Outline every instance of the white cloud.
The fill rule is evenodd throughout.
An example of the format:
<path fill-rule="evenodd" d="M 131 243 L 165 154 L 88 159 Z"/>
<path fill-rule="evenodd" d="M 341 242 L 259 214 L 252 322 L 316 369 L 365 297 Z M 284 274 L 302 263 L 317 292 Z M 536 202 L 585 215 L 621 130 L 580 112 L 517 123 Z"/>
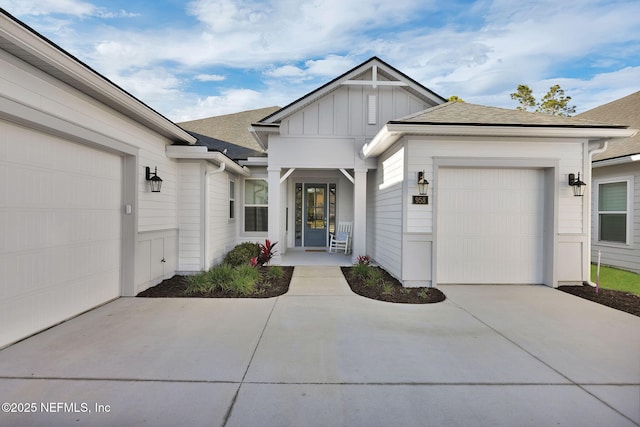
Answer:
<path fill-rule="evenodd" d="M 184 102 L 168 112 L 168 117 L 177 122 L 187 121 L 202 118 L 233 113 L 250 109 L 271 106 L 271 104 L 265 103 L 265 99 L 264 94 L 257 91 L 246 89 L 230 89 L 222 92 L 220 95 L 201 98 L 196 95 L 185 96 Z"/>
<path fill-rule="evenodd" d="M 226 77 L 222 75 L 214 74 L 199 74 L 194 77 L 194 79 L 199 81 L 206 82 L 218 82 L 226 80 Z"/>
<path fill-rule="evenodd" d="M 640 39 L 640 16 L 637 12 L 637 0 L 586 0 L 579 2 L 558 2 L 554 0 L 480 0 L 468 5 L 408 0 L 322 0 L 297 2 L 290 0 L 195 0 L 188 3 L 183 18 L 174 20 L 176 25 L 159 29 L 143 26 L 119 30 L 112 19 L 90 28 L 82 27 L 83 19 L 72 21 L 73 17 L 127 16 L 127 11 L 113 12 L 80 0 L 0 0 L 0 4 L 14 14 L 66 14 L 42 20 L 53 40 L 158 110 L 185 120 L 216 112 L 225 113 L 277 104 L 285 105 L 374 55 L 378 56 L 411 77 L 443 96 L 458 95 L 468 101 L 513 108 L 509 95 L 520 82 L 544 93 L 552 82 L 563 81 L 562 86 L 580 108 L 604 97 L 608 87 L 611 93 L 640 90 L 637 72 Z M 210 95 L 189 93 L 183 76 L 195 76 L 195 80 L 220 82 L 229 79 L 235 68 L 251 80 L 248 92 L 235 88 L 222 88 L 222 92 Z M 139 81 L 144 77 L 155 84 Z"/>
<path fill-rule="evenodd" d="M 22 0 L 0 0 L 0 6 L 11 13 L 18 16 L 28 15 L 35 16 L 43 16 L 53 14 L 60 14 L 81 17 L 94 16 L 107 19 L 110 18 L 134 17 L 139 15 L 125 10 L 111 11 L 105 8 L 96 6 L 91 3 L 78 0 L 40 0 L 36 1 Z"/>

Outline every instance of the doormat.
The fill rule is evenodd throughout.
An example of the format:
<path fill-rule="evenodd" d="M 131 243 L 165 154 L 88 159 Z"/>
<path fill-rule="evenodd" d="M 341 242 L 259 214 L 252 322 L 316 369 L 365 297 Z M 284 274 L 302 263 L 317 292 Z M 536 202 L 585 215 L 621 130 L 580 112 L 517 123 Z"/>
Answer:
<path fill-rule="evenodd" d="M 326 252 L 326 249 L 306 249 L 305 252 Z"/>

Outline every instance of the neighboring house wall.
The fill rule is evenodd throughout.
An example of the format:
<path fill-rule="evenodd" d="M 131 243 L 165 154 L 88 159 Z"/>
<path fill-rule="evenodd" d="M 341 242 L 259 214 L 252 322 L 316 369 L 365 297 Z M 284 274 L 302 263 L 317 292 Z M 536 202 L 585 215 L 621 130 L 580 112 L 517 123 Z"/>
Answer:
<path fill-rule="evenodd" d="M 593 262 L 597 262 L 600 250 L 602 265 L 611 266 L 635 272 L 640 274 L 640 174 L 638 162 L 624 164 L 601 167 L 594 167 L 592 171 L 593 185 L 591 189 L 593 202 L 592 219 L 592 249 L 591 258 Z M 598 193 L 600 184 L 614 183 L 615 182 L 627 182 L 627 242 L 609 242 L 600 240 L 599 219 L 599 201 Z"/>

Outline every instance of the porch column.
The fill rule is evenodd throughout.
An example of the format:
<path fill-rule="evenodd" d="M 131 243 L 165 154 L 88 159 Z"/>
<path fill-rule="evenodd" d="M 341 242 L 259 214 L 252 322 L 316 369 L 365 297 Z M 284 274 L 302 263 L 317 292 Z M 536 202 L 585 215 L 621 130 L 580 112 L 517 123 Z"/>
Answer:
<path fill-rule="evenodd" d="M 281 230 L 281 218 L 282 216 L 280 211 L 281 203 L 281 189 L 280 178 L 281 168 L 269 168 L 268 170 L 268 239 L 272 242 L 278 242 L 276 249 L 276 253 L 272 259 L 270 264 L 277 265 L 281 265 L 281 259 L 282 249 L 285 245 L 285 241 L 282 241 Z"/>
<path fill-rule="evenodd" d="M 361 170 L 354 170 L 354 193 L 353 234 L 352 257 L 354 263 L 359 255 L 366 255 L 366 211 L 367 189 L 367 169 Z"/>

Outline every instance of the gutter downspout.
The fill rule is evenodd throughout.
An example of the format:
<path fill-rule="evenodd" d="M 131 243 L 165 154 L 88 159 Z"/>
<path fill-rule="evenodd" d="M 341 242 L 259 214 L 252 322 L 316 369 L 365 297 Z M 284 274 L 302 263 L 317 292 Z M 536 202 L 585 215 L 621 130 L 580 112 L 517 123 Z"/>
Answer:
<path fill-rule="evenodd" d="M 204 181 L 203 208 L 201 212 L 203 213 L 202 224 L 203 236 L 202 240 L 204 246 L 203 250 L 202 269 L 204 271 L 208 270 L 209 249 L 209 224 L 208 220 L 209 206 L 209 183 L 208 176 L 223 172 L 226 168 L 226 163 L 220 163 L 218 168 L 210 170 L 205 164 Z"/>
<path fill-rule="evenodd" d="M 588 193 L 588 198 L 587 202 L 590 214 L 587 223 L 587 254 L 588 264 L 590 267 L 591 261 L 592 239 L 592 229 L 593 207 L 592 200 L 593 188 Z M 589 151 L 588 155 L 589 167 L 589 178 L 588 182 L 593 183 L 592 174 L 592 167 L 593 157 L 597 154 L 603 153 L 608 148 L 608 140 L 604 140 L 600 145 L 599 148 Z M 597 285 L 591 281 L 590 270 L 589 266 L 587 278 L 588 278 L 585 283 L 593 287 Z"/>

